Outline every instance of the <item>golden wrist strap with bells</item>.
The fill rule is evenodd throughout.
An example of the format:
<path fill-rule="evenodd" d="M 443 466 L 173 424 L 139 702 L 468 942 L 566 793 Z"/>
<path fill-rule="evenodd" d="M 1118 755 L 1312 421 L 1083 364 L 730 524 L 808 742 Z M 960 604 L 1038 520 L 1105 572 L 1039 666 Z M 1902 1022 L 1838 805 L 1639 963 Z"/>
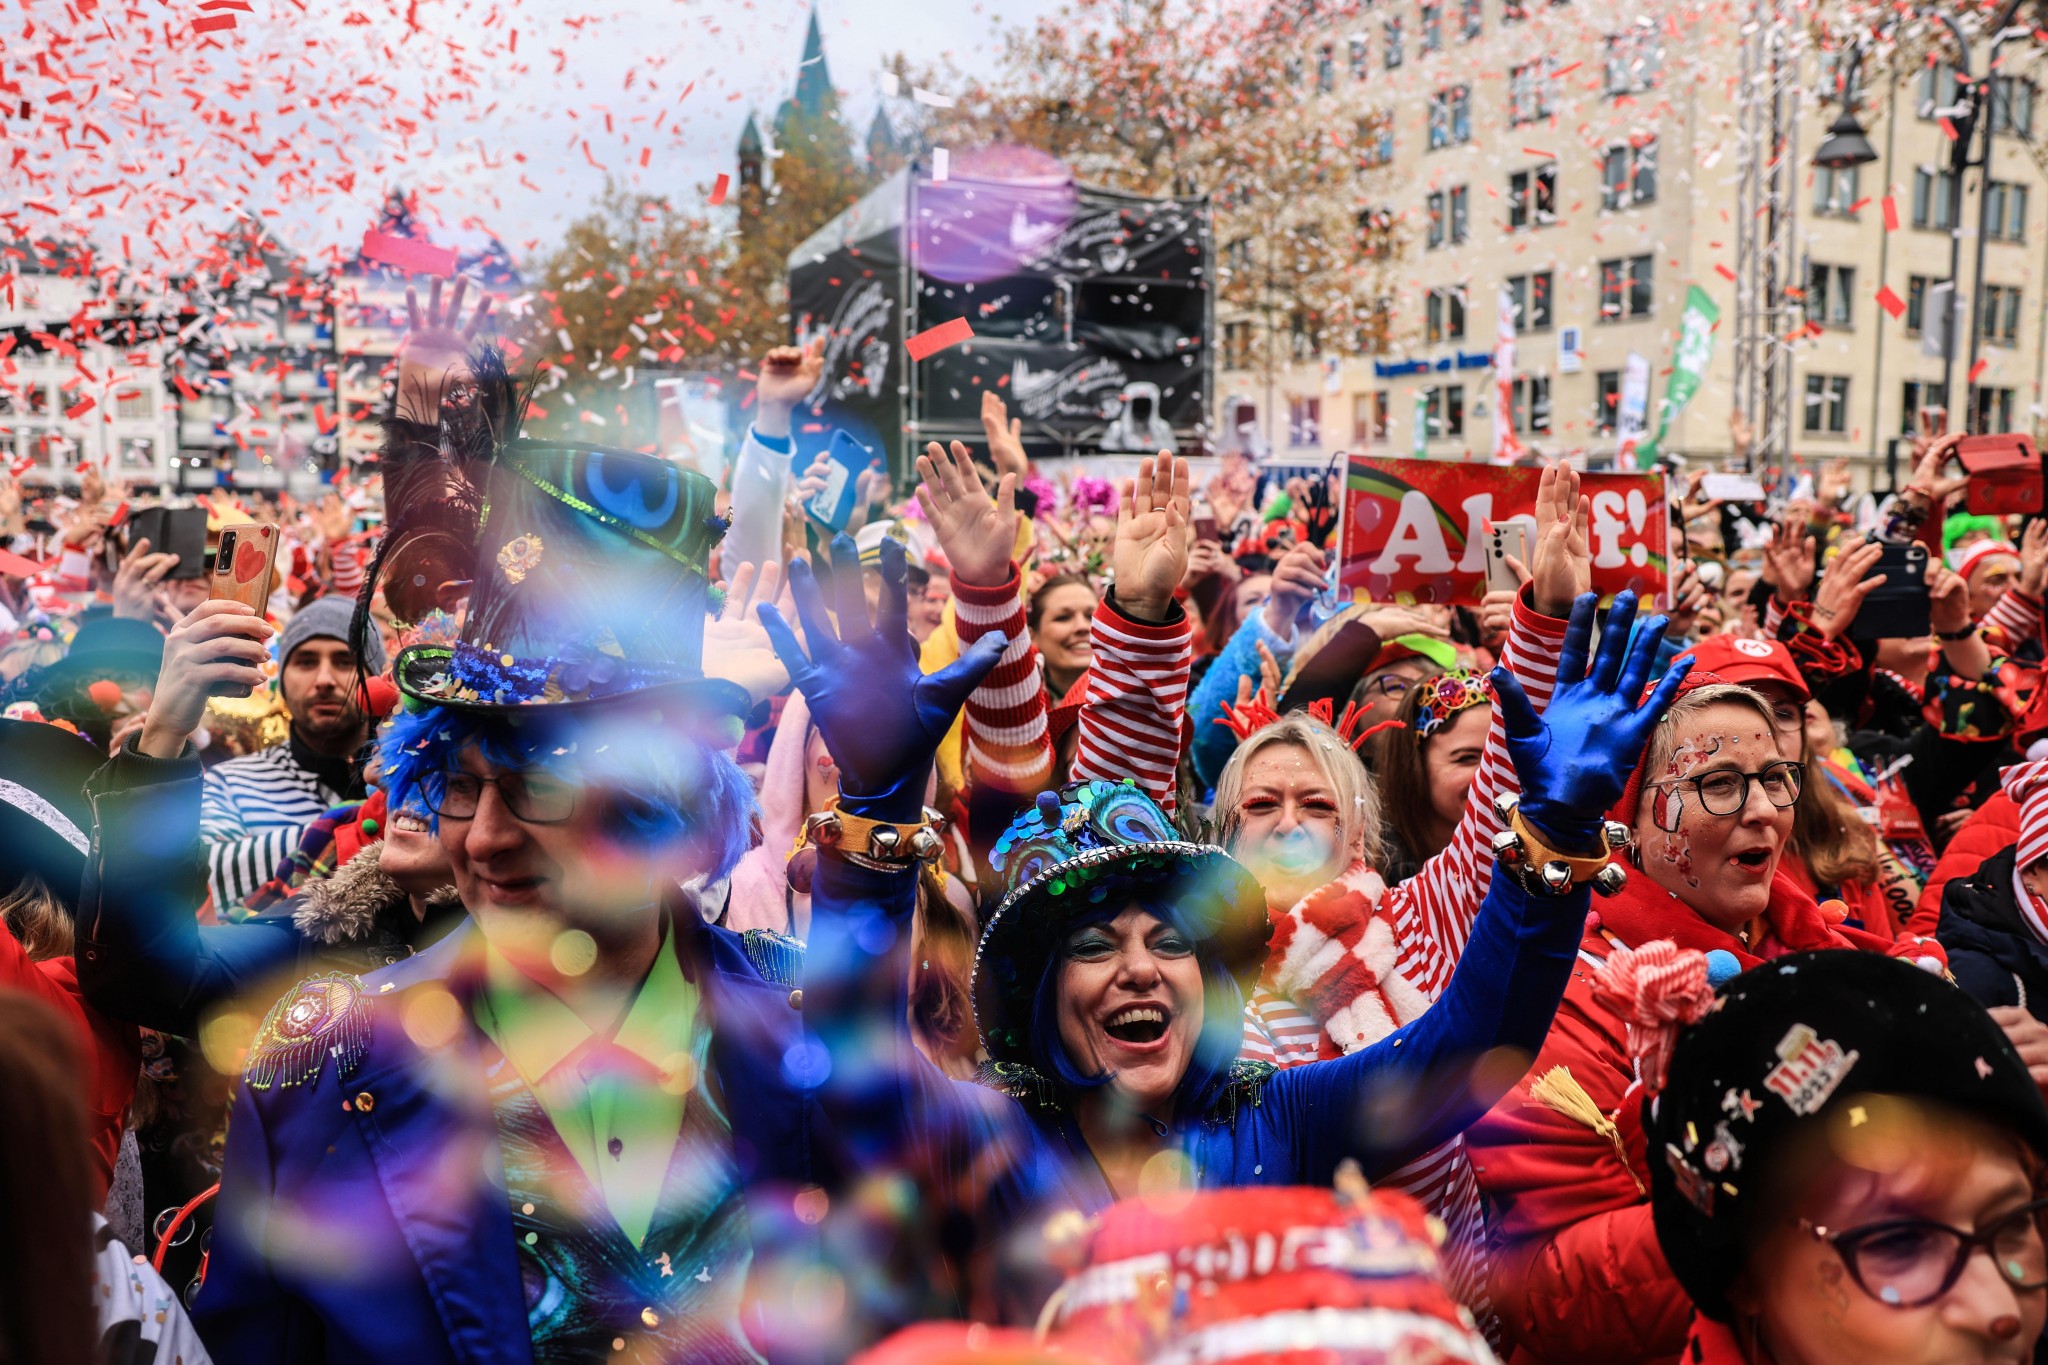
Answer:
<path fill-rule="evenodd" d="M 921 824 L 903 825 L 870 819 L 843 812 L 836 798 L 823 810 L 806 819 L 799 845 L 807 844 L 832 852 L 857 865 L 879 871 L 898 871 L 911 862 L 933 863 L 943 852 L 944 815 L 925 806 Z"/>
<path fill-rule="evenodd" d="M 1626 883 L 1626 871 L 1610 860 L 1630 843 L 1630 831 L 1618 821 L 1603 821 L 1600 829 L 1602 848 L 1597 854 L 1578 856 L 1549 847 L 1519 812 L 1519 797 L 1513 793 L 1501 793 L 1493 800 L 1496 813 L 1509 827 L 1495 834 L 1490 847 L 1499 864 L 1533 895 L 1562 896 L 1577 886 L 1589 883 L 1601 896 L 1614 896 Z"/>

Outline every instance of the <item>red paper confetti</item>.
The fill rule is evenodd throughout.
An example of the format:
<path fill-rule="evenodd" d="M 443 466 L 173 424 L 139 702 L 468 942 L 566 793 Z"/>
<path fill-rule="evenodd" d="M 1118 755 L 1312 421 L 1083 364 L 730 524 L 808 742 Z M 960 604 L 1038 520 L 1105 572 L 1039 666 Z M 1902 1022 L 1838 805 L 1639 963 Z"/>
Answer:
<path fill-rule="evenodd" d="M 237 23 L 234 13 L 222 13 L 202 16 L 194 19 L 191 26 L 193 33 L 204 33 L 236 29 Z"/>
<path fill-rule="evenodd" d="M 92 410 L 97 405 L 94 399 L 88 397 L 82 399 L 65 410 L 65 415 L 68 420 L 76 421 Z"/>
<path fill-rule="evenodd" d="M 1717 264 L 1715 267 L 1716 272 L 1726 279 L 1732 282 L 1736 281 L 1737 277 L 1731 269 L 1723 264 Z"/>
<path fill-rule="evenodd" d="M 1896 202 L 1894 196 L 1886 195 L 1882 201 L 1882 207 L 1885 227 L 1888 232 L 1897 230 L 1899 226 L 1899 220 Z"/>
<path fill-rule="evenodd" d="M 721 172 L 717 177 L 709 198 L 710 205 L 715 207 L 724 204 L 729 185 L 729 177 L 727 173 Z"/>
<path fill-rule="evenodd" d="M 45 565 L 8 550 L 0 549 L 0 573 L 21 577 L 31 577 L 41 572 Z"/>
<path fill-rule="evenodd" d="M 1971 368 L 1968 375 L 1968 382 L 1973 385 L 1977 383 L 1989 364 L 1988 358 L 1980 358 Z"/>
<path fill-rule="evenodd" d="M 1878 290 L 1875 301 L 1896 320 L 1904 313 L 1906 305 L 1889 286 L 1885 285 Z"/>
<path fill-rule="evenodd" d="M 913 361 L 921 361 L 941 350 L 971 339 L 974 334 L 968 319 L 956 318 L 925 330 L 907 339 L 905 348 Z"/>
<path fill-rule="evenodd" d="M 415 274 L 424 274 L 446 279 L 455 274 L 458 259 L 455 250 L 435 247 L 431 244 L 370 229 L 364 232 L 361 250 L 364 257 L 391 265 Z"/>

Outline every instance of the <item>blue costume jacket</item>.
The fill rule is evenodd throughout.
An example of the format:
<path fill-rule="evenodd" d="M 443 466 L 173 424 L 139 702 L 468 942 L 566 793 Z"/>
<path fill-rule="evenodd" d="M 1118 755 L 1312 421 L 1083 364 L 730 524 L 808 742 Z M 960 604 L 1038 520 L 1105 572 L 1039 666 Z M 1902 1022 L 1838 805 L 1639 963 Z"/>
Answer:
<path fill-rule="evenodd" d="M 533 1355 L 494 1118 L 476 1055 L 481 1035 L 470 1012 L 479 932 L 467 924 L 433 948 L 364 979 L 368 1033 L 359 1061 L 342 1076 L 331 1054 L 307 1080 L 262 1091 L 244 1084 L 232 1110 L 209 1272 L 192 1314 L 216 1361 L 226 1365 L 319 1362 L 330 1365 L 530 1365 Z M 790 1191 L 812 1182 L 813 1096 L 790 1079 L 803 1071 L 776 1064 L 801 1038 L 801 999 L 760 944 L 702 923 L 693 906 L 672 907 L 675 951 L 700 989 L 712 1035 L 708 1065 L 729 1118 L 754 1234 L 755 1271 L 780 1254 L 808 1255 L 801 1226 L 790 1233 Z M 427 990 L 448 990 L 462 1006 L 455 1039 L 426 1051 L 409 1036 L 403 1019 L 408 998 Z"/>

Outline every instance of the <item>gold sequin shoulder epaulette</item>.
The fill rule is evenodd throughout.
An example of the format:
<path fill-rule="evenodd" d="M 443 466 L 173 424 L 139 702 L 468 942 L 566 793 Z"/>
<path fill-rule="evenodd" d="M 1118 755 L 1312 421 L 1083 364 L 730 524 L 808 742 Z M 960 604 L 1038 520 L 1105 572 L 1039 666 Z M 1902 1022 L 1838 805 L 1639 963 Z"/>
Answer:
<path fill-rule="evenodd" d="M 308 978 L 279 999 L 258 1028 L 249 1050 L 244 1076 L 250 1087 L 260 1090 L 307 1083 L 317 1078 L 328 1055 L 335 1057 L 338 1075 L 345 1079 L 359 1063 L 368 1043 L 371 1005 L 359 978 L 343 973 L 330 973 Z"/>

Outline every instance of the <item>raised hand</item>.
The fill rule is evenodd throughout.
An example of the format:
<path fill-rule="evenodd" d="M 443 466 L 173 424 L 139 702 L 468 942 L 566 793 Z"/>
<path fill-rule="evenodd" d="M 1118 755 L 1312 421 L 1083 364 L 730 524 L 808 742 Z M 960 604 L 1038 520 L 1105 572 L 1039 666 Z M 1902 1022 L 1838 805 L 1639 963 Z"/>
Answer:
<path fill-rule="evenodd" d="M 1556 691 L 1540 717 L 1509 670 L 1497 666 L 1490 675 L 1503 718 L 1508 752 L 1521 784 L 1521 814 L 1539 836 L 1566 853 L 1598 849 L 1600 825 L 1642 757 L 1653 726 L 1675 698 L 1692 660 L 1681 659 L 1667 672 L 1647 701 L 1641 700 L 1667 626 L 1664 616 L 1652 616 L 1631 639 L 1637 604 L 1634 593 L 1622 591 L 1613 599 L 1590 674 L 1586 666 L 1597 600 L 1591 592 L 1581 596 L 1572 608 L 1559 660 Z"/>
<path fill-rule="evenodd" d="M 1815 576 L 1814 560 L 1815 540 L 1800 529 L 1803 524 L 1788 516 L 1774 525 L 1764 548 L 1764 577 L 1773 584 L 1778 601 L 1788 605 L 1795 601 L 1804 600 Z"/>
<path fill-rule="evenodd" d="M 975 586 L 997 587 L 1009 580 L 1013 554 L 1022 520 L 1014 499 L 1017 476 L 1007 471 L 1000 476 L 995 497 L 990 497 L 964 443 L 954 441 L 950 453 L 933 441 L 915 463 L 921 482 L 914 493 L 957 582 Z"/>
<path fill-rule="evenodd" d="M 177 758 L 190 735 L 199 728 L 209 696 L 247 696 L 266 681 L 267 645 L 274 629 L 247 605 L 220 599 L 200 603 L 168 633 L 161 668 L 137 748 L 151 757 Z"/>
<path fill-rule="evenodd" d="M 1965 433 L 1958 432 L 1943 436 L 1933 442 L 1917 460 L 1913 475 L 1901 492 L 1905 499 L 1937 516 L 1941 514 L 1950 496 L 1966 487 L 1968 476 L 1964 472 L 1944 476 L 1943 469 L 1965 437 Z"/>
<path fill-rule="evenodd" d="M 1535 508 L 1537 527 L 1527 572 L 1536 611 L 1548 617 L 1564 617 L 1578 596 L 1591 589 L 1591 558 L 1589 542 L 1590 499 L 1582 495 L 1579 473 L 1561 461 L 1546 467 L 1540 476 Z"/>
<path fill-rule="evenodd" d="M 2021 568 L 2018 585 L 2021 594 L 2039 601 L 2048 582 L 2048 520 L 2037 517 L 2028 522 L 2019 546 Z"/>
<path fill-rule="evenodd" d="M 1298 614 L 1323 588 L 1327 556 L 1317 545 L 1304 541 L 1288 549 L 1275 566 L 1269 597 L 1265 607 L 1266 625 L 1283 640 L 1291 637 Z"/>
<path fill-rule="evenodd" d="M 1883 543 L 1873 539 L 1860 542 L 1838 554 L 1814 594 L 1812 614 L 1814 628 L 1826 639 L 1835 640 L 1848 631 L 1866 597 L 1888 577 L 1884 574 L 1868 575 L 1882 556 Z"/>
<path fill-rule="evenodd" d="M 1673 606 L 1670 614 L 1669 634 L 1677 638 L 1689 638 L 1698 624 L 1702 613 L 1713 601 L 1713 594 L 1700 582 L 1696 562 L 1687 558 L 1672 589 Z"/>
<path fill-rule="evenodd" d="M 1008 642 L 1000 631 L 983 637 L 937 673 L 920 672 L 917 645 L 907 629 L 906 565 L 901 543 L 886 538 L 880 547 L 881 600 L 872 623 L 853 540 L 840 534 L 831 545 L 834 563 L 843 567 L 829 582 L 838 623 L 827 609 L 825 589 L 802 561 L 789 566 L 790 587 L 806 637 L 800 643 L 780 611 L 764 602 L 755 608 L 795 687 L 802 692 L 840 775 L 841 794 L 852 814 L 897 823 L 914 822 L 921 814 L 925 783 L 938 747 L 968 696 L 997 661 Z"/>
<path fill-rule="evenodd" d="M 137 540 L 120 562 L 112 586 L 112 616 L 143 621 L 154 621 L 158 584 L 178 561 L 177 554 L 151 553 L 151 543 L 146 537 Z"/>
<path fill-rule="evenodd" d="M 759 572 L 751 562 L 738 565 L 726 587 L 725 605 L 718 619 L 705 624 L 702 658 L 705 676 L 733 682 L 745 688 L 756 705 L 789 686 L 789 673 L 762 624 L 752 610 L 753 603 L 774 601 L 784 610 L 794 609 L 780 564 L 772 560 Z"/>
<path fill-rule="evenodd" d="M 754 428 L 758 434 L 775 439 L 785 438 L 790 432 L 790 417 L 796 405 L 812 392 L 822 374 L 825 338 L 819 335 L 803 347 L 784 346 L 771 349 L 762 359 L 757 378 Z"/>
<path fill-rule="evenodd" d="M 398 349 L 397 412 L 400 419 L 426 425 L 438 422 L 442 398 L 448 389 L 471 378 L 468 356 L 492 310 L 492 300 L 487 296 L 481 299 L 468 325 L 461 325 L 461 311 L 468 280 L 459 276 L 444 308 L 441 281 L 434 281 L 425 313 L 421 311 L 415 289 L 407 288 L 408 330 Z"/>
<path fill-rule="evenodd" d="M 1028 472 L 1029 463 L 1021 438 L 1021 419 L 1009 418 L 1007 407 L 1002 398 L 992 390 L 983 391 L 980 415 L 992 462 L 999 475 L 1012 474 L 1021 479 Z"/>
<path fill-rule="evenodd" d="M 1162 450 L 1154 459 L 1141 465 L 1136 477 L 1125 482 L 1118 508 L 1111 562 L 1117 606 L 1138 620 L 1155 623 L 1165 620 L 1174 589 L 1184 577 L 1190 544 L 1190 478 L 1188 462 Z"/>

